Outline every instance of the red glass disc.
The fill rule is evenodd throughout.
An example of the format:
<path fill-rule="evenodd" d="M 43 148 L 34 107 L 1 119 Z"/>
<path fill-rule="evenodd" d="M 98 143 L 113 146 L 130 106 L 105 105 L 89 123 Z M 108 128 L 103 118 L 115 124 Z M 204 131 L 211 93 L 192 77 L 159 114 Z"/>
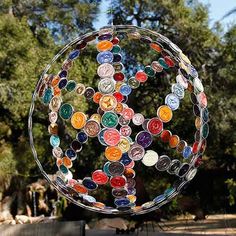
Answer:
<path fill-rule="evenodd" d="M 138 71 L 135 76 L 135 79 L 142 83 L 146 82 L 148 78 L 148 77 L 146 73 L 142 71 Z"/>
<path fill-rule="evenodd" d="M 194 167 L 199 167 L 202 163 L 202 156 L 199 156 L 196 160 L 194 164 L 196 166 Z"/>
<path fill-rule="evenodd" d="M 120 42 L 119 38 L 115 37 L 114 37 L 111 42 L 112 42 L 114 46 L 115 45 L 119 44 L 119 40 Z"/>
<path fill-rule="evenodd" d="M 113 96 L 116 98 L 117 102 L 122 102 L 124 98 L 124 96 L 119 92 L 115 92 L 114 94 L 113 92 Z"/>
<path fill-rule="evenodd" d="M 197 97 L 199 104 L 201 107 L 206 108 L 207 106 L 207 98 L 205 93 L 203 92 L 202 92 L 198 94 Z"/>
<path fill-rule="evenodd" d="M 120 142 L 121 137 L 120 133 L 117 129 L 111 128 L 110 128 L 106 130 L 105 131 L 103 135 L 104 137 L 104 141 L 107 145 L 111 146 L 115 146 L 119 144 L 118 143 Z"/>
<path fill-rule="evenodd" d="M 96 183 L 100 185 L 105 184 L 108 182 L 108 176 L 101 170 L 97 170 L 93 172 L 92 176 L 92 180 Z"/>
<path fill-rule="evenodd" d="M 83 49 L 87 46 L 87 43 L 85 41 L 81 41 L 76 45 L 76 49 L 82 50 Z"/>
<path fill-rule="evenodd" d="M 123 81 L 125 77 L 125 76 L 122 72 L 119 72 L 115 73 L 113 77 L 115 81 Z"/>
<path fill-rule="evenodd" d="M 202 153 L 205 151 L 207 144 L 207 142 L 205 138 L 203 141 L 202 139 L 200 150 L 201 154 Z"/>
<path fill-rule="evenodd" d="M 172 135 L 170 131 L 168 130 L 163 130 L 163 133 L 162 131 L 160 138 L 161 136 L 161 140 L 165 143 L 168 143 L 170 138 Z"/>
<path fill-rule="evenodd" d="M 110 179 L 110 183 L 111 187 L 116 188 L 124 187 L 126 183 L 126 181 L 125 177 L 121 176 L 115 176 Z"/>
<path fill-rule="evenodd" d="M 157 118 L 153 118 L 151 119 L 150 119 L 147 126 L 148 130 L 152 135 L 156 135 L 160 134 L 163 129 L 163 124 L 161 120 Z"/>
<path fill-rule="evenodd" d="M 128 108 L 123 109 L 122 113 L 121 114 L 124 118 L 126 120 L 131 120 L 134 115 L 134 113 L 133 109 L 128 107 Z"/>
<path fill-rule="evenodd" d="M 174 67 L 175 63 L 174 62 L 169 56 L 165 56 L 164 59 L 166 63 L 169 67 Z"/>
<path fill-rule="evenodd" d="M 75 183 L 73 187 L 75 191 L 77 191 L 79 193 L 83 194 L 87 194 L 88 192 L 89 191 L 85 188 L 87 187 L 85 187 L 81 184 L 77 183 Z"/>
<path fill-rule="evenodd" d="M 193 145 L 192 149 L 192 153 L 195 154 L 197 153 L 198 149 L 199 142 L 195 142 Z"/>

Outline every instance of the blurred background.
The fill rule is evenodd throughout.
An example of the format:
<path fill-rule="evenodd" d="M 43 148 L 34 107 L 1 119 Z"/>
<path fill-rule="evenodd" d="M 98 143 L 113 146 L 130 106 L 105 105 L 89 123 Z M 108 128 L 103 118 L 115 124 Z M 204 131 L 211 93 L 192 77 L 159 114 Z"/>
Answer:
<path fill-rule="evenodd" d="M 155 214 L 153 218 L 148 215 L 138 219 L 128 219 L 128 221 L 143 222 L 148 220 L 159 221 L 163 218 L 167 220 L 172 220 L 181 215 L 190 214 L 197 220 L 204 220 L 209 215 L 223 215 L 236 213 L 236 88 L 236 2 L 232 0 L 221 1 L 217 0 L 158 0 L 153 1 L 143 0 L 115 0 L 111 1 L 75 0 L 0 0 L 0 7 L 0 224 L 4 222 L 11 223 L 30 222 L 29 218 L 23 218 L 19 220 L 19 216 L 35 217 L 35 222 L 41 221 L 40 216 L 53 217 L 63 220 L 79 220 L 84 219 L 90 223 L 92 219 L 101 220 L 104 216 L 85 211 L 71 204 L 57 194 L 43 179 L 33 158 L 29 144 L 27 122 L 32 93 L 43 69 L 60 49 L 78 35 L 97 29 L 105 25 L 115 24 L 132 24 L 152 29 L 166 36 L 180 47 L 189 58 L 198 71 L 203 82 L 208 99 L 210 118 L 210 133 L 207 141 L 208 145 L 197 175 L 183 194 Z M 44 143 L 50 139 L 45 129 L 45 123 L 39 119 L 33 131 L 37 138 L 36 144 L 41 153 L 51 152 Z M 94 78 L 82 67 L 91 60 L 91 53 L 83 58 L 78 59 L 76 75 L 84 84 L 91 84 Z M 174 121 L 180 134 L 192 136 L 188 131 L 194 128 L 180 114 Z M 87 158 L 100 150 L 89 150 L 84 153 L 80 166 L 88 166 L 93 170 L 96 165 L 96 161 Z M 168 177 L 155 182 L 150 174 L 147 180 L 151 192 L 169 182 Z M 137 109 L 148 115 L 153 106 L 152 102 L 145 104 L 138 100 Z M 50 169 L 52 159 L 43 158 L 42 162 L 46 169 Z M 150 97 L 156 93 L 150 82 L 149 86 Z M 186 112 L 190 108 L 187 102 L 179 114 Z M 90 67 L 91 71 L 96 71 L 97 63 L 91 62 Z M 81 105 L 85 112 L 91 108 L 85 103 Z M 136 55 L 142 55 L 141 49 Z"/>

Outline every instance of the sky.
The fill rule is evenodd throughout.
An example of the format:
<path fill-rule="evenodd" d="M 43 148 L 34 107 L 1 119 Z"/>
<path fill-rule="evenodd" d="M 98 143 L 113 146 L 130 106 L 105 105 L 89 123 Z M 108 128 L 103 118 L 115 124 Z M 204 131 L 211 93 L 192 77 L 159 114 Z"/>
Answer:
<path fill-rule="evenodd" d="M 236 8 L 236 0 L 201 0 L 199 1 L 206 4 L 210 4 L 209 8 L 210 24 L 211 26 L 212 24 L 212 23 L 218 20 L 221 20 L 224 15 L 234 8 Z M 223 20 L 222 23 L 226 26 L 234 21 L 235 23 L 236 21 L 236 13 L 228 17 Z"/>
<path fill-rule="evenodd" d="M 223 25 L 225 28 L 233 22 L 236 22 L 236 13 L 228 17 L 223 20 L 221 20 L 224 15 L 232 9 L 236 7 L 236 0 L 199 0 L 199 2 L 201 2 L 205 4 L 209 4 L 209 11 L 210 21 L 209 23 L 211 27 L 214 23 L 214 22 L 220 20 Z M 109 1 L 105 0 L 103 0 L 101 6 L 100 5 L 101 13 L 98 19 L 99 20 L 94 23 L 95 28 L 98 29 L 105 25 L 109 24 L 108 23 L 106 16 L 106 12 L 108 8 L 109 4 Z"/>

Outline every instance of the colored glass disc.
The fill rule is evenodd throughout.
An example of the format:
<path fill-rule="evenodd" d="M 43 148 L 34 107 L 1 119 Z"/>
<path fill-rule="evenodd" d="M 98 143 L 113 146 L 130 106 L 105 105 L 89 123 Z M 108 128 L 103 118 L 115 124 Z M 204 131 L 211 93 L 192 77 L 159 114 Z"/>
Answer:
<path fill-rule="evenodd" d="M 84 113 L 80 112 L 76 112 L 72 115 L 71 120 L 71 122 L 72 126 L 76 129 L 80 129 L 84 127 L 86 122 L 86 115 Z"/>
<path fill-rule="evenodd" d="M 109 146 L 111 147 L 107 147 L 105 151 L 105 157 L 110 161 L 116 161 L 120 160 L 120 159 L 122 156 L 122 151 L 120 150 L 121 149 L 115 146 Z"/>
<path fill-rule="evenodd" d="M 71 117 L 73 113 L 73 108 L 70 104 L 66 103 L 62 105 L 59 110 L 59 114 L 61 118 L 66 120 L 71 118 Z"/>
<path fill-rule="evenodd" d="M 92 178 L 94 182 L 100 185 L 105 184 L 108 182 L 108 176 L 101 170 L 97 170 L 92 173 Z"/>

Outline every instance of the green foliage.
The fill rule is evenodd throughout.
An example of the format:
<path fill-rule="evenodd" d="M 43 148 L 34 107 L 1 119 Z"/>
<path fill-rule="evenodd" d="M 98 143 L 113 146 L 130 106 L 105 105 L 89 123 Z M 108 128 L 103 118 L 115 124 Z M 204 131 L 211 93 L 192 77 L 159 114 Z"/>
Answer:
<path fill-rule="evenodd" d="M 45 1 L 40 0 L 28 1 L 22 1 L 2 0 L 0 4 L 0 134 L 0 176 L 17 174 L 25 176 L 34 176 L 40 174 L 33 158 L 29 146 L 27 127 L 27 118 L 33 89 L 44 67 L 59 50 L 58 44 L 63 43 L 84 32 L 92 30 L 92 23 L 97 16 L 99 4 L 92 4 L 87 0 L 67 0 L 59 1 L 55 0 Z M 223 36 L 220 24 L 216 25 L 213 30 L 208 27 L 208 9 L 197 1 L 171 0 L 150 1 L 144 0 L 113 0 L 109 15 L 112 19 L 114 24 L 135 24 L 152 29 L 168 37 L 182 49 L 197 69 L 203 81 L 208 98 L 211 117 L 207 152 L 203 155 L 205 171 L 211 170 L 215 171 L 222 170 L 227 174 L 236 169 L 236 132 L 234 128 L 236 124 L 236 98 L 235 94 L 236 82 L 236 26 L 232 26 Z M 174 74 L 162 74 L 158 80 L 153 80 L 139 88 L 131 98 L 129 105 L 135 107 L 136 112 L 142 112 L 146 117 L 155 114 L 157 107 L 163 103 L 162 99 L 166 93 L 170 81 L 175 79 Z M 35 145 L 42 165 L 50 172 L 55 173 L 54 161 L 51 157 L 51 149 L 48 143 L 49 136 L 47 132 L 47 108 L 40 104 L 37 104 L 33 120 L 34 124 L 33 132 L 35 139 Z M 96 70 L 97 66 L 94 45 L 90 45 L 78 60 L 69 74 L 69 78 L 83 83 L 87 86 L 93 86 L 97 84 Z M 96 140 L 90 140 L 73 168 L 78 169 L 78 177 L 83 177 L 89 172 L 100 167 L 105 160 L 100 146 Z M 190 143 L 193 141 L 194 125 L 194 119 L 186 121 L 186 117 L 192 114 L 191 105 L 187 96 L 181 105 L 181 109 L 175 112 L 175 118 L 169 127 Z M 134 42 L 128 45 L 122 45 L 122 39 L 121 44 L 130 60 L 128 65 L 147 64 L 156 57 L 147 50 L 147 46 L 141 46 Z M 163 192 L 172 180 L 170 176 L 158 176 L 154 179 L 154 172 L 150 169 L 143 171 L 141 166 L 139 175 L 145 175 L 145 181 L 149 184 L 145 187 L 152 193 Z M 95 106 L 68 92 L 63 101 L 71 101 L 73 105 L 79 107 L 84 111 L 94 111 Z M 226 182 L 230 193 L 230 205 L 235 204 L 235 182 L 229 178 Z M 157 141 L 154 145 L 159 154 L 166 148 Z M 222 195 L 223 186 L 215 183 L 218 195 Z M 49 73 L 57 73 L 59 69 L 59 62 Z M 173 202 L 169 211 L 175 211 L 177 202 Z M 105 195 L 102 191 L 96 193 L 105 199 Z M 196 186 L 197 191 L 202 192 L 201 186 Z M 158 94 L 155 92 L 158 86 Z M 69 133 L 73 131 L 64 130 Z M 216 202 L 220 199 L 216 197 Z"/>
<path fill-rule="evenodd" d="M 0 55 L 1 99 L 1 108 L 10 114 L 9 121 L 14 122 L 16 126 L 22 124 L 22 118 L 27 115 L 32 93 L 24 92 L 27 91 L 32 91 L 35 85 L 35 79 L 40 73 L 44 65 L 40 62 L 47 60 L 52 56 L 53 51 L 49 53 L 47 49 L 40 46 L 37 40 L 29 29 L 26 19 L 18 20 L 10 15 L 2 15 L 0 23 L 0 32 L 3 37 L 1 37 Z M 48 48 L 52 48 L 53 43 L 49 41 L 48 44 Z"/>
<path fill-rule="evenodd" d="M 228 179 L 224 182 L 228 185 L 227 186 L 229 193 L 229 202 L 230 206 L 231 206 L 235 205 L 236 201 L 235 203 L 236 195 L 236 181 L 233 180 L 235 179 Z"/>
<path fill-rule="evenodd" d="M 42 62 L 49 60 L 52 56 L 55 47 L 52 40 L 48 40 L 48 47 L 42 47 L 32 33 L 25 18 L 19 20 L 11 15 L 0 15 L 0 72 L 0 111 L 1 115 L 0 119 L 1 125 L 1 139 L 0 148 L 4 149 L 9 156 L 5 156 L 2 166 L 7 168 L 6 173 L 14 175 L 19 171 L 22 174 L 27 174 L 32 165 L 29 165 L 26 169 L 27 163 L 32 163 L 32 156 L 29 150 L 27 132 L 27 117 L 31 98 L 31 94 L 36 84 L 36 80 L 44 65 Z M 51 51 L 47 49 L 51 47 Z M 5 166 L 9 164 L 9 168 Z M 15 169 L 15 166 L 20 167 Z"/>
<path fill-rule="evenodd" d="M 10 175 L 15 173 L 16 172 L 15 168 L 16 164 L 16 162 L 13 155 L 13 150 L 12 146 L 8 143 L 1 142 L 0 147 L 0 164 L 1 162 L 0 169 L 0 178 L 2 178 Z"/>
<path fill-rule="evenodd" d="M 114 0 L 111 8 L 114 13 L 112 19 L 114 24 L 135 24 L 139 26 L 150 28 L 166 36 L 179 46 L 189 58 L 198 71 L 200 77 L 203 81 L 206 93 L 208 97 L 208 103 L 210 114 L 210 134 L 207 140 L 208 144 L 207 150 L 203 157 L 205 171 L 212 170 L 217 174 L 218 171 L 224 171 L 226 180 L 228 175 L 232 175 L 236 168 L 236 152 L 235 148 L 236 138 L 235 124 L 236 120 L 236 98 L 235 94 L 236 82 L 236 62 L 236 44 L 236 27 L 234 24 L 224 35 L 219 22 L 214 27 L 212 31 L 209 27 L 208 9 L 197 1 L 171 0 L 150 1 L 136 0 Z M 163 84 L 152 81 L 138 90 L 141 92 L 136 94 L 135 106 L 141 109 L 145 108 L 144 114 L 153 114 L 153 108 L 154 110 L 163 102 L 159 98 L 165 95 L 162 90 Z M 175 113 L 176 115 L 173 123 L 170 128 L 180 135 L 186 137 L 186 140 L 191 143 L 193 139 L 194 128 L 191 124 L 195 123 L 193 119 L 186 122 L 186 117 L 191 115 L 191 104 L 186 99 L 181 105 L 181 109 Z M 143 58 L 143 53 L 147 49 L 141 48 L 136 54 L 138 59 L 134 63 L 146 64 L 145 60 L 150 57 Z M 225 188 L 222 184 L 216 190 L 218 195 L 225 195 L 225 192 L 219 192 Z M 126 51 L 133 57 L 133 43 Z M 196 191 L 203 191 L 200 186 L 196 186 Z M 157 143 L 159 152 L 163 148 Z M 168 78 L 165 74 L 161 79 L 166 79 Z M 158 86 L 158 96 L 155 92 Z M 146 91 L 148 91 L 148 95 L 144 96 Z M 156 185 L 151 188 L 154 191 Z M 218 202 L 222 200 L 217 199 Z M 209 202 L 210 205 L 214 203 Z"/>
<path fill-rule="evenodd" d="M 33 160 L 31 151 L 29 146 L 27 122 L 32 93 L 35 87 L 37 80 L 46 64 L 48 63 L 59 49 L 56 45 L 51 35 L 57 40 L 56 43 L 78 34 L 77 27 L 83 32 L 85 30 L 90 30 L 92 26 L 92 21 L 96 14 L 99 6 L 95 4 L 89 4 L 88 1 L 53 1 L 49 2 L 41 1 L 1 1 L 0 6 L 0 67 L 0 110 L 1 114 L 0 121 L 1 126 L 0 135 L 0 147 L 5 155 L 1 156 L 1 174 L 8 174 L 12 175 L 17 174 L 25 176 L 34 176 L 39 174 L 36 164 Z M 47 125 L 47 119 L 45 115 L 40 114 L 40 109 L 46 109 L 41 104 L 35 112 L 33 130 L 35 141 L 35 145 L 40 159 L 45 166 L 52 166 L 53 160 L 44 155 L 46 153 L 52 153 L 48 144 Z M 88 75 L 88 71 L 92 74 L 96 70 L 95 65 L 85 68 L 89 63 L 92 55 L 86 57 L 80 62 L 76 62 L 75 68 L 70 79 L 75 79 L 82 82 L 89 81 Z M 71 95 L 65 97 L 65 101 L 69 100 L 76 104 L 86 111 L 87 107 L 86 102 Z M 58 71 L 59 68 L 53 68 Z M 48 114 L 46 110 L 44 114 Z"/>
<path fill-rule="evenodd" d="M 36 37 L 43 43 L 48 44 L 44 37 L 47 36 L 47 31 L 48 29 L 56 41 L 62 41 L 70 39 L 73 37 L 77 36 L 77 31 L 84 32 L 92 29 L 92 23 L 98 12 L 99 4 L 90 4 L 90 0 L 50 0 L 46 1 L 40 0 L 33 0 L 29 1 L 23 0 L 17 0 L 13 1 L 9 0 L 3 0 L 0 4 L 0 13 L 7 13 L 12 14 L 19 19 L 26 17 L 30 28 L 34 35 Z"/>

